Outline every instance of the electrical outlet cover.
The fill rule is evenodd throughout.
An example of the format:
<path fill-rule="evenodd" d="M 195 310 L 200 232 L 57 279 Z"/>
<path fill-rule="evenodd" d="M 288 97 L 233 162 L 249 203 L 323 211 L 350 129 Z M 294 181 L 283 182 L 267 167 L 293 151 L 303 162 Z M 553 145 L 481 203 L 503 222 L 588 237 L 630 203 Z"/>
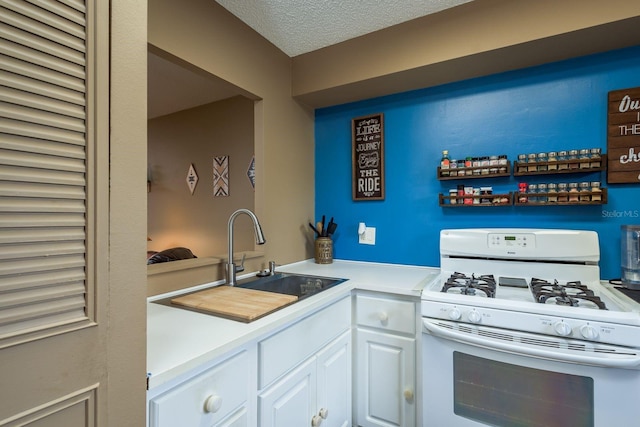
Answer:
<path fill-rule="evenodd" d="M 367 227 L 366 226 L 364 234 L 359 235 L 359 244 L 375 245 L 375 239 L 376 231 L 375 227 Z"/>

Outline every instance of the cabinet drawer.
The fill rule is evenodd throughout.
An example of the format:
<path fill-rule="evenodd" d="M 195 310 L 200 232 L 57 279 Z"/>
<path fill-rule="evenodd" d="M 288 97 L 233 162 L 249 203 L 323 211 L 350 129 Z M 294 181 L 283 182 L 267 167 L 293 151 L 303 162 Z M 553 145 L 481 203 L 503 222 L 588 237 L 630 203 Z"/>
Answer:
<path fill-rule="evenodd" d="M 192 379 L 152 399 L 149 403 L 149 427 L 174 427 L 180 425 L 188 426 L 215 425 L 247 402 L 249 385 L 249 358 L 246 352 L 243 352 L 215 366 Z"/>
<path fill-rule="evenodd" d="M 331 340 L 351 327 L 351 309 L 350 298 L 347 297 L 268 338 L 258 343 L 259 359 L 259 388 L 261 389 L 318 351 Z"/>
<path fill-rule="evenodd" d="M 415 319 L 415 303 L 410 301 L 393 300 L 388 298 L 365 295 L 357 295 L 356 300 L 357 325 L 372 327 L 390 331 L 395 331 L 414 335 L 416 330 Z"/>

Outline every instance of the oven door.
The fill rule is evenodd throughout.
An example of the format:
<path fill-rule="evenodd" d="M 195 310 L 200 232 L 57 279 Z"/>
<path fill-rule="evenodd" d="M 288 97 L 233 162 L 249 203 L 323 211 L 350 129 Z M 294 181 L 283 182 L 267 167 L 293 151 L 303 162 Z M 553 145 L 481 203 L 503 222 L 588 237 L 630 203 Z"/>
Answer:
<path fill-rule="evenodd" d="M 585 351 L 567 348 L 568 341 L 498 329 L 423 318 L 422 354 L 423 370 L 423 427 L 455 426 L 460 427 L 485 426 L 512 427 L 565 427 L 569 426 L 600 427 L 638 425 L 640 418 L 640 355 L 632 349 L 620 348 L 620 353 L 584 356 Z M 557 350 L 555 358 L 553 341 L 566 348 Z M 535 337 L 539 337 L 539 345 L 535 341 Z"/>

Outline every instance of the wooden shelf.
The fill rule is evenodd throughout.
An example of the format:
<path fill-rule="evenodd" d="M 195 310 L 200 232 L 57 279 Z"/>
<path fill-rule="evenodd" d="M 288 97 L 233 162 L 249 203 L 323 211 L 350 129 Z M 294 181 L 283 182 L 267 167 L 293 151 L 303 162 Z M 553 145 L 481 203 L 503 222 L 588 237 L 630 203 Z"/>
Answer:
<path fill-rule="evenodd" d="M 526 168 L 534 163 L 519 163 L 518 161 L 514 161 L 513 170 L 513 175 L 517 176 L 550 175 L 563 174 L 588 173 L 606 170 L 607 164 L 607 155 L 602 153 L 600 160 L 600 167 L 593 167 L 589 166 L 596 160 L 588 159 L 578 159 L 559 162 L 539 162 L 535 163 L 536 167 L 539 165 L 554 165 L 559 167 L 562 165 L 566 165 L 568 169 L 560 169 L 541 171 L 518 171 L 522 168 Z M 589 165 L 588 169 L 582 165 Z"/>
<path fill-rule="evenodd" d="M 442 172 L 440 167 L 437 167 L 437 180 L 456 180 L 477 179 L 481 179 L 501 177 L 509 177 L 511 174 L 511 166 L 509 161 L 506 165 L 496 165 L 490 166 L 470 167 L 449 169 L 449 171 L 453 170 L 458 171 L 464 170 L 466 175 L 460 176 L 443 176 Z M 481 170 L 484 169 L 499 168 L 502 167 L 506 167 L 507 171 L 502 173 L 484 174 L 479 174 L 473 175 L 473 171 Z M 470 175 L 466 174 L 471 171 Z"/>
<path fill-rule="evenodd" d="M 518 192 L 514 194 L 514 205 L 519 206 L 577 206 L 600 205 L 607 204 L 608 195 L 607 188 L 601 188 L 601 192 L 577 192 L 578 197 L 585 195 L 589 195 L 590 198 L 593 194 L 601 196 L 601 200 L 597 201 L 549 202 L 520 202 L 521 197 L 526 197 L 527 199 L 530 197 L 548 197 L 549 195 L 558 196 L 559 194 L 568 195 L 570 193 L 520 193 Z M 577 193 L 572 193 L 570 195 L 574 195 Z"/>
<path fill-rule="evenodd" d="M 439 206 L 444 207 L 488 207 L 499 207 L 512 205 L 513 201 L 513 193 L 504 194 L 476 195 L 451 196 L 447 196 L 439 193 Z M 464 203 L 464 199 L 470 199 L 473 201 L 477 199 L 481 201 L 488 199 L 492 201 L 489 203 L 485 202 L 466 204 Z M 455 199 L 456 203 L 451 203 L 451 199 Z M 500 201 L 503 199 L 508 199 L 505 201 Z"/>

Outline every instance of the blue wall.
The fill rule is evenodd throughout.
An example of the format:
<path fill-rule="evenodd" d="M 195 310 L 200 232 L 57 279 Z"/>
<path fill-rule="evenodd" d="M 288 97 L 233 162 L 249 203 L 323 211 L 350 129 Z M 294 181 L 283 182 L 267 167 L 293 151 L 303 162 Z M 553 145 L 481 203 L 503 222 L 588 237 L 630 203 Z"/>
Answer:
<path fill-rule="evenodd" d="M 316 215 L 334 216 L 339 226 L 334 238 L 334 258 L 432 266 L 439 266 L 438 232 L 444 228 L 475 227 L 531 227 L 585 229 L 597 231 L 600 237 L 602 278 L 620 277 L 620 224 L 640 224 L 640 186 L 633 184 L 606 184 L 606 172 L 577 175 L 495 178 L 486 180 L 440 181 L 436 179 L 436 169 L 443 149 L 448 149 L 452 158 L 507 154 L 511 163 L 520 153 L 541 152 L 598 147 L 606 154 L 607 95 L 609 91 L 640 86 L 640 47 L 630 48 L 456 83 L 317 110 L 315 118 L 316 158 Z M 465 182 L 472 186 L 491 185 L 496 193 L 516 191 L 518 182 L 576 182 L 598 180 L 608 188 L 608 204 L 599 206 L 574 206 L 470 208 L 443 208 L 438 206 L 438 194 Z M 380 112 L 384 114 L 386 195 L 383 201 L 353 201 L 351 191 L 351 118 Z M 376 228 L 376 246 L 358 244 L 357 228 L 359 221 Z"/>

